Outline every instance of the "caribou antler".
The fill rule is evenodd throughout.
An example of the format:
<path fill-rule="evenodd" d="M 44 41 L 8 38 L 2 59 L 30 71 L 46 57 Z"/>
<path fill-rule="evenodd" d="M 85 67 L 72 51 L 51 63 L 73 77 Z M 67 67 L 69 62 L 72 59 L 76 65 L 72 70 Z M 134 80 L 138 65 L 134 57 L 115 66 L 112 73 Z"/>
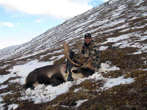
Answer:
<path fill-rule="evenodd" d="M 69 46 L 65 41 L 63 47 L 64 45 L 64 54 L 66 58 L 70 61 L 70 63 L 74 64 L 76 66 L 81 66 L 81 65 L 74 62 L 69 56 L 69 50 L 70 52 Z"/>
<path fill-rule="evenodd" d="M 78 59 L 81 59 L 79 60 L 84 59 L 83 61 L 81 61 L 77 60 L 81 63 L 79 64 L 75 63 L 69 56 L 69 50 L 70 52 L 69 46 L 65 41 L 64 44 L 64 54 L 65 56 L 70 62 L 71 63 L 74 65 L 82 68 L 86 68 L 87 67 L 93 70 L 94 70 L 94 67 L 92 65 L 92 61 L 89 57 L 89 59 L 86 58 L 86 61 L 84 58 L 83 56 L 79 56 L 82 57 Z"/>

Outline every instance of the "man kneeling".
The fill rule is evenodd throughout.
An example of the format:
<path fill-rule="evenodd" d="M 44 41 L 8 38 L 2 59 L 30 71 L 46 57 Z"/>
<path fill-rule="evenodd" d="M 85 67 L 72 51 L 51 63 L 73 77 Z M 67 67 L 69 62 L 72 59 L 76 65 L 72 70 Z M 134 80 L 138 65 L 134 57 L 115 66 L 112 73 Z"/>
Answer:
<path fill-rule="evenodd" d="M 81 60 L 82 58 L 84 59 L 83 64 L 84 65 L 81 65 L 77 70 L 73 70 L 71 73 L 71 68 L 74 66 L 71 62 L 67 60 L 67 65 L 66 72 L 70 72 L 69 73 L 67 80 L 69 81 L 73 80 L 72 76 L 72 72 L 77 73 L 82 73 L 86 75 L 84 76 L 87 76 L 92 75 L 96 70 L 97 72 L 100 66 L 100 52 L 98 51 L 98 47 L 97 47 L 95 42 L 92 40 L 91 35 L 90 33 L 86 33 L 84 36 L 84 42 L 82 47 L 80 51 L 80 57 L 82 57 L 78 59 Z M 70 51 L 70 58 L 73 60 L 75 60 L 75 62 L 79 63 L 78 61 L 74 59 L 74 56 L 76 56 L 74 52 L 72 51 Z"/>

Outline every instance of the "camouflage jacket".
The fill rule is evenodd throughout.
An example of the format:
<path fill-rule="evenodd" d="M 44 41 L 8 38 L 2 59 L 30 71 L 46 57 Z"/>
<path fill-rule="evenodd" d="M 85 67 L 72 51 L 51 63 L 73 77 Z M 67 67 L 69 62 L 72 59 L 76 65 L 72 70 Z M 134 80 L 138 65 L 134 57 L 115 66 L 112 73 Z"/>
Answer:
<path fill-rule="evenodd" d="M 85 58 L 86 56 L 88 59 L 91 58 L 93 67 L 96 69 L 98 69 L 100 65 L 100 52 L 98 51 L 98 47 L 97 47 L 95 42 L 94 41 L 90 41 L 92 42 L 88 45 L 84 43 L 81 50 L 81 54 L 83 54 Z"/>

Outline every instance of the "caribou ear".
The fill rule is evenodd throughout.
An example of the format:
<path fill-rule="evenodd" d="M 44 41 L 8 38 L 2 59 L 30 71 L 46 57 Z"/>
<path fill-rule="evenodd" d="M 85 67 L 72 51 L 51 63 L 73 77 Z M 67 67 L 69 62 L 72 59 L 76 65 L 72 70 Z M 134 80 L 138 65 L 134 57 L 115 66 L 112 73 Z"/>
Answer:
<path fill-rule="evenodd" d="M 74 62 L 69 56 L 70 48 L 69 50 L 69 46 L 65 41 L 63 46 L 64 48 L 64 54 L 67 59 L 68 61 L 69 59 L 69 62 L 76 66 L 80 66 L 80 65 Z"/>

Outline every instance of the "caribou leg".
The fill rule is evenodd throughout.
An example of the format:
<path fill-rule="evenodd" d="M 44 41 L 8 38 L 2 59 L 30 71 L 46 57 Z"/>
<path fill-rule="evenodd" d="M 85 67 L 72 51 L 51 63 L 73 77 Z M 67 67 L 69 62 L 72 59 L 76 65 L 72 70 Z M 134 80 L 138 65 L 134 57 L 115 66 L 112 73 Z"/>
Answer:
<path fill-rule="evenodd" d="M 71 69 L 73 65 L 68 61 L 67 60 L 68 67 L 67 65 L 67 70 L 69 74 L 68 73 L 67 81 L 73 81 Z"/>
<path fill-rule="evenodd" d="M 73 65 L 67 58 L 67 64 L 66 71 L 70 72 L 69 73 L 67 79 L 67 81 L 73 81 L 72 74 L 71 70 L 73 66 Z M 72 60 L 74 57 L 74 53 L 71 49 L 69 56 Z"/>

